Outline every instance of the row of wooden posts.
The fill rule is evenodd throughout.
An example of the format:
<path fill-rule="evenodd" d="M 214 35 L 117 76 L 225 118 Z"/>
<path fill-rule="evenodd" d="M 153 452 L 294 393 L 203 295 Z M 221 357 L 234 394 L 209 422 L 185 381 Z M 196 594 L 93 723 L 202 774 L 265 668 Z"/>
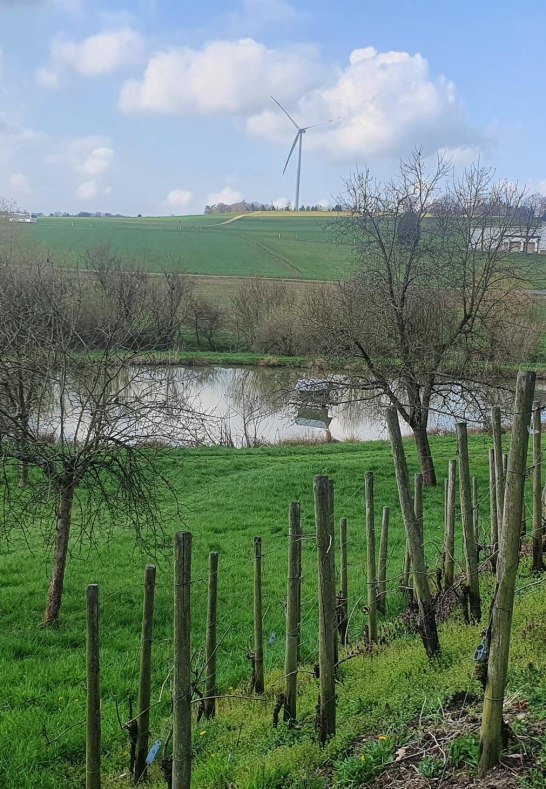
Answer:
<path fill-rule="evenodd" d="M 191 669 L 191 569 L 192 535 L 188 531 L 174 535 L 174 643 L 172 760 L 172 789 L 187 789 L 191 784 L 192 704 L 199 703 L 206 718 L 213 718 L 216 711 L 217 687 L 216 681 L 218 552 L 209 553 L 208 600 L 203 694 L 194 699 L 197 684 Z M 336 543 L 334 523 L 334 489 L 332 480 L 322 475 L 314 478 L 314 494 L 318 575 L 319 697 L 317 729 L 321 744 L 336 734 L 335 674 L 339 659 L 337 645 L 347 646 L 350 617 L 348 606 L 347 519 L 340 520 L 340 592 L 336 593 Z M 434 609 L 424 551 L 422 475 L 416 475 L 413 497 L 410 493 L 408 473 L 397 414 L 388 409 L 387 416 L 407 545 L 401 586 L 410 589 L 412 575 L 414 599 L 419 608 L 421 632 L 427 653 L 432 657 L 440 651 Z M 301 632 L 302 533 L 300 504 L 294 501 L 289 507 L 288 563 L 284 687 L 277 701 L 277 710 L 290 725 L 297 719 L 297 682 Z M 131 767 L 135 782 L 143 781 L 148 766 L 155 567 L 146 567 L 142 627 L 138 713 L 133 722 L 133 755 Z M 466 423 L 457 424 L 459 482 L 466 579 L 471 620 L 479 621 L 481 617 L 478 565 L 478 484 L 470 478 Z M 386 612 L 388 542 L 390 510 L 383 507 L 378 565 L 376 559 L 374 476 L 370 471 L 364 477 L 366 520 L 368 641 L 373 644 L 378 638 L 378 612 Z M 100 789 L 100 710 L 98 585 L 90 585 L 87 590 L 88 633 L 87 646 L 87 730 L 86 789 Z M 506 479 L 511 467 L 503 463 L 500 416 L 500 409 L 492 409 L 493 447 L 490 452 L 491 566 L 498 569 L 497 552 L 502 530 L 513 495 L 519 495 L 520 521 L 523 481 L 505 497 Z M 262 585 L 262 538 L 254 537 L 254 640 L 252 689 L 259 694 L 264 693 L 264 671 Z M 443 590 L 453 587 L 455 579 L 454 554 L 457 462 L 450 460 L 445 492 L 445 533 L 443 575 Z M 542 563 L 540 404 L 533 403 L 533 560 Z M 521 436 L 523 422 L 516 411 L 513 435 Z M 511 465 L 522 464 L 522 446 L 518 437 L 519 454 Z"/>

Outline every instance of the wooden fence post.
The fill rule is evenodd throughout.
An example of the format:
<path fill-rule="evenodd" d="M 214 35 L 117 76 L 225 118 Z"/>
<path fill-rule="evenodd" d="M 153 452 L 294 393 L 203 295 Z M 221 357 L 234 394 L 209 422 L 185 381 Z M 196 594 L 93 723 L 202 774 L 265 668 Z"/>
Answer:
<path fill-rule="evenodd" d="M 146 758 L 148 753 L 149 739 L 149 729 L 151 694 L 152 658 L 154 601 L 156 574 L 156 566 L 148 565 L 145 569 L 145 577 L 142 622 L 138 712 L 137 727 L 137 738 L 134 771 L 134 783 L 145 779 L 147 769 Z"/>
<path fill-rule="evenodd" d="M 285 675 L 284 710 L 284 719 L 291 725 L 297 718 L 297 678 L 298 656 L 299 618 L 298 604 L 299 600 L 300 570 L 298 556 L 298 544 L 301 540 L 300 502 L 292 502 L 289 508 L 289 540 L 286 620 Z"/>
<path fill-rule="evenodd" d="M 386 411 L 386 417 L 392 448 L 397 483 L 406 536 L 410 547 L 414 579 L 414 589 L 419 609 L 419 614 L 422 638 L 426 652 L 429 658 L 437 656 L 440 651 L 440 645 L 437 630 L 435 613 L 428 580 L 423 542 L 420 533 L 415 517 L 414 506 L 410 492 L 407 466 L 400 429 L 397 410 L 393 407 L 388 407 Z"/>
<path fill-rule="evenodd" d="M 319 731 L 321 744 L 325 744 L 328 739 L 336 734 L 335 661 L 335 572 L 334 537 L 332 526 L 331 511 L 332 500 L 329 477 L 324 476 L 316 476 L 314 480 L 314 491 L 318 570 L 319 614 L 319 654 L 320 688 Z"/>
<path fill-rule="evenodd" d="M 499 535 L 499 526 L 497 504 L 496 477 L 495 458 L 495 452 L 494 448 L 489 448 L 489 473 L 490 495 L 491 540 L 491 570 L 496 573 L 497 558 Z"/>
<path fill-rule="evenodd" d="M 178 532 L 174 539 L 174 661 L 173 684 L 173 744 L 172 789 L 190 789 L 191 782 L 192 734 L 192 721 L 191 702 L 192 698 L 191 677 L 191 610 L 190 606 L 191 584 L 191 559 L 192 535 L 188 532 Z"/>
<path fill-rule="evenodd" d="M 340 523 L 340 580 L 339 619 L 339 624 L 340 638 L 342 646 L 347 646 L 348 642 L 348 558 L 347 535 L 347 518 L 341 518 Z"/>
<path fill-rule="evenodd" d="M 368 610 L 368 637 L 370 643 L 377 643 L 378 637 L 377 612 L 377 579 L 376 572 L 375 539 L 374 498 L 374 477 L 372 472 L 366 472 L 365 479 L 366 519 L 367 568 Z"/>
<path fill-rule="evenodd" d="M 479 531 L 479 504 L 478 481 L 477 477 L 473 476 L 472 479 L 472 506 L 473 526 L 476 545 L 477 553 L 477 558 L 479 555 L 480 536 Z"/>
<path fill-rule="evenodd" d="M 456 479 L 457 461 L 452 459 L 448 465 L 448 483 L 447 506 L 447 514 L 444 552 L 445 550 L 444 565 L 444 588 L 446 591 L 453 586 L 454 578 L 455 556 L 455 522 L 456 500 Z"/>
<path fill-rule="evenodd" d="M 471 618 L 474 622 L 479 622 L 481 618 L 481 607 L 477 559 L 477 552 L 472 513 L 472 505 L 468 451 L 467 428 L 466 423 L 457 423 L 456 427 L 459 458 L 459 473 L 461 508 L 461 517 L 463 530 L 466 566 L 466 572 Z"/>
<path fill-rule="evenodd" d="M 216 701 L 217 689 L 216 676 L 217 624 L 217 599 L 218 577 L 218 567 L 219 555 L 217 551 L 209 552 L 208 594 L 206 635 L 206 665 L 204 703 L 204 714 L 207 719 L 214 719 L 216 712 Z"/>
<path fill-rule="evenodd" d="M 501 410 L 499 406 L 493 406 L 491 413 L 491 417 L 495 467 L 495 484 L 497 504 L 497 510 L 498 530 L 499 536 L 502 529 L 504 498 L 504 491 L 505 479 L 503 459 L 502 442 Z"/>
<path fill-rule="evenodd" d="M 444 481 L 444 535 L 447 529 L 448 507 L 448 478 L 445 478 Z"/>
<path fill-rule="evenodd" d="M 331 548 L 333 572 L 333 591 L 332 602 L 334 613 L 334 623 L 333 627 L 334 641 L 334 665 L 337 670 L 339 655 L 339 641 L 336 624 L 336 554 L 335 550 L 336 544 L 335 536 L 334 507 L 334 497 L 335 499 L 334 483 L 332 479 L 329 479 L 329 514 L 330 522 L 329 531 L 332 536 L 331 544 Z"/>
<path fill-rule="evenodd" d="M 533 426 L 533 534 L 532 538 L 533 554 L 533 572 L 539 573 L 544 571 L 543 554 L 542 500 L 541 499 L 542 493 L 541 480 L 542 474 L 541 451 L 541 433 L 542 429 L 541 416 L 541 404 L 538 400 L 533 402 L 533 418 L 532 422 Z"/>
<path fill-rule="evenodd" d="M 498 762 L 502 746 L 503 720 L 503 706 L 507 674 L 516 579 L 519 561 L 521 520 L 528 442 L 528 429 L 531 417 L 535 380 L 535 372 L 519 372 L 517 378 L 512 436 L 509 458 L 508 473 L 506 478 L 503 526 L 500 536 L 497 576 L 497 584 L 492 605 L 491 618 L 489 652 L 481 729 L 479 776 L 483 777 L 487 770 Z"/>
<path fill-rule="evenodd" d="M 254 539 L 254 691 L 259 694 L 264 693 L 264 664 L 263 641 L 262 587 L 262 538 L 257 535 Z"/>
<path fill-rule="evenodd" d="M 87 585 L 87 720 L 86 743 L 86 789 L 100 789 L 101 783 L 101 705 L 99 652 L 100 648 L 99 629 L 99 586 L 95 584 Z"/>
<path fill-rule="evenodd" d="M 423 516 L 424 512 L 423 503 L 423 475 L 420 473 L 416 473 L 414 477 L 414 497 L 413 497 L 416 525 L 419 530 L 420 538 L 422 544 L 424 547 L 424 521 Z"/>
<path fill-rule="evenodd" d="M 390 514 L 390 508 L 386 506 L 383 508 L 380 544 L 378 578 L 378 610 L 385 615 L 386 607 L 386 603 L 387 587 L 386 583 L 387 569 L 388 547 L 388 538 Z"/>
<path fill-rule="evenodd" d="M 406 547 L 404 557 L 402 581 L 402 588 L 401 590 L 405 595 L 410 602 L 413 595 L 411 571 L 412 569 L 410 545 L 408 540 L 406 537 Z"/>

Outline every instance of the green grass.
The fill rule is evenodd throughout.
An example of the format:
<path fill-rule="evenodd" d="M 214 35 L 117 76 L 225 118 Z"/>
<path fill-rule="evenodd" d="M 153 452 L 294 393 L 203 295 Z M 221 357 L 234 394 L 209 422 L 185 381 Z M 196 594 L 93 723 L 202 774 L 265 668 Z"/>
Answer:
<path fill-rule="evenodd" d="M 363 517 L 363 473 L 375 471 L 376 513 L 386 504 L 392 512 L 389 558 L 389 617 L 400 611 L 401 601 L 396 588 L 405 548 L 389 446 L 384 442 L 303 447 L 277 447 L 254 450 L 200 450 L 167 452 L 163 467 L 178 492 L 183 510 L 180 518 L 167 497 L 162 504 L 171 532 L 188 529 L 194 533 L 193 635 L 196 665 L 202 664 L 208 551 L 220 551 L 218 671 L 221 691 L 244 685 L 249 677 L 248 651 L 252 632 L 252 536 L 263 536 L 264 620 L 268 695 L 264 701 L 225 700 L 215 723 L 199 726 L 195 733 L 195 786 L 221 787 L 223 772 L 240 787 L 280 786 L 286 774 L 307 773 L 326 760 L 339 759 L 357 735 L 399 734 L 415 714 L 434 712 L 455 690 L 475 689 L 471 661 L 480 631 L 453 621 L 442 629 L 443 655 L 438 665 L 429 665 L 419 640 L 409 636 L 345 664 L 339 689 L 339 737 L 321 752 L 311 734 L 318 685 L 309 673 L 303 673 L 300 704 L 301 730 L 271 729 L 272 708 L 282 675 L 288 504 L 301 499 L 304 534 L 313 536 L 312 478 L 317 473 L 329 474 L 336 483 L 336 516 L 349 518 L 350 599 L 356 610 L 351 621 L 351 639 L 359 639 L 364 627 L 363 601 L 366 587 Z M 40 625 L 49 570 L 37 534 L 28 537 L 31 551 L 20 536 L 3 545 L 0 566 L 0 666 L 3 688 L 0 703 L 0 785 L 63 789 L 81 785 L 84 764 L 85 672 L 85 586 L 94 581 L 101 585 L 103 757 L 105 786 L 126 785 L 113 779 L 127 769 L 128 737 L 118 729 L 115 707 L 117 698 L 127 719 L 127 698 L 136 696 L 143 569 L 148 558 L 135 551 L 129 531 L 120 524 L 109 538 L 99 536 L 90 550 L 73 540 L 60 628 L 46 632 Z M 169 670 L 172 652 L 172 572 L 170 555 L 157 558 L 153 699 L 163 701 L 152 709 L 151 740 L 167 736 L 169 711 Z M 303 660 L 312 666 L 317 651 L 316 560 L 313 539 L 304 540 Z M 434 566 L 442 550 L 443 479 L 437 489 L 425 491 L 425 527 L 429 562 Z M 482 519 L 487 529 L 487 438 L 473 435 L 470 440 L 472 472 L 478 476 L 483 494 Z M 540 632 L 532 646 L 520 638 L 514 638 L 514 659 L 522 677 L 528 661 L 545 667 Z M 433 447 L 440 477 L 444 477 L 448 459 L 455 455 L 454 437 L 433 438 Z M 516 618 L 516 628 L 523 628 L 534 616 L 530 601 L 537 600 L 541 590 L 531 589 Z M 418 471 L 413 442 L 406 442 L 411 472 Z"/>
<path fill-rule="evenodd" d="M 84 262 L 86 250 L 106 241 L 121 255 L 127 268 L 141 267 L 149 271 L 182 270 L 199 275 L 242 277 L 256 276 L 308 280 L 333 280 L 348 272 L 350 248 L 335 245 L 331 230 L 323 230 L 331 215 L 319 216 L 313 213 L 291 215 L 275 213 L 271 216 L 250 215 L 224 225 L 233 215 L 211 215 L 163 218 L 120 219 L 72 218 L 40 218 L 37 224 L 20 229 L 20 234 L 28 240 L 37 242 L 67 265 L 75 266 Z"/>
<path fill-rule="evenodd" d="M 309 364 L 309 358 L 301 356 L 277 356 L 248 352 L 215 352 L 198 349 L 187 351 L 155 351 L 150 354 L 145 354 L 141 357 L 137 357 L 131 362 L 148 365 L 161 364 L 192 366 L 219 365 L 242 366 L 280 367 L 303 368 Z"/>

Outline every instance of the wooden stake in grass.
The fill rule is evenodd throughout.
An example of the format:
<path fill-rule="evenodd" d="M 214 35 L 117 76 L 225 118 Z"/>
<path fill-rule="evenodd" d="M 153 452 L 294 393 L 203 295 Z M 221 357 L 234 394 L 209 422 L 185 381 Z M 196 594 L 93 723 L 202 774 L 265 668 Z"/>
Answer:
<path fill-rule="evenodd" d="M 138 730 L 134 771 L 134 782 L 145 780 L 147 767 L 146 758 L 148 753 L 151 692 L 152 660 L 153 626 L 154 597 L 156 573 L 156 566 L 148 565 L 145 570 L 145 575 L 142 626 L 139 689 L 138 724 Z"/>
<path fill-rule="evenodd" d="M 446 591 L 452 587 L 454 582 L 455 552 L 455 521 L 456 499 L 456 474 L 457 464 L 456 460 L 450 460 L 448 467 L 448 475 L 447 512 L 444 551 L 444 588 Z"/>
<path fill-rule="evenodd" d="M 459 477 L 460 485 L 461 517 L 463 529 L 467 583 L 469 598 L 471 619 L 475 622 L 479 622 L 481 618 L 481 607 L 477 559 L 477 551 L 472 513 L 472 505 L 468 450 L 467 427 L 466 423 L 457 423 L 456 429 L 459 460 Z"/>
<path fill-rule="evenodd" d="M 479 554 L 480 537 L 479 530 L 479 506 L 478 483 L 477 477 L 472 477 L 472 511 L 474 535 L 477 549 L 477 558 Z"/>
<path fill-rule="evenodd" d="M 416 521 L 413 502 L 410 492 L 407 466 L 398 418 L 398 414 L 395 408 L 389 406 L 386 410 L 386 417 L 392 448 L 397 483 L 401 508 L 407 540 L 410 546 L 414 580 L 414 588 L 419 610 L 420 627 L 423 641 L 428 658 L 432 658 L 438 655 L 440 651 L 440 645 L 437 630 L 435 613 L 427 575 L 424 547 L 419 528 Z"/>
<path fill-rule="evenodd" d="M 444 480 L 444 535 L 447 529 L 448 505 L 448 480 L 446 477 Z"/>
<path fill-rule="evenodd" d="M 390 508 L 385 506 L 383 509 L 382 520 L 379 560 L 378 577 L 378 594 L 377 598 L 378 610 L 385 615 L 386 607 L 386 597 L 387 591 L 386 580 L 387 568 L 388 546 L 388 539 L 390 512 Z"/>
<path fill-rule="evenodd" d="M 520 533 L 528 442 L 528 429 L 531 417 L 535 380 L 535 372 L 519 372 L 517 378 L 511 446 L 506 480 L 503 525 L 500 538 L 497 574 L 497 585 L 492 605 L 489 653 L 481 730 L 479 776 L 483 777 L 490 767 L 497 763 L 503 746 L 503 706 L 507 674 L 516 579 L 519 561 L 520 543 Z"/>
<path fill-rule="evenodd" d="M 404 558 L 402 582 L 402 586 L 401 590 L 406 597 L 408 602 L 411 603 L 413 599 L 413 584 L 412 571 L 411 552 L 409 543 L 406 539 L 406 548 Z"/>
<path fill-rule="evenodd" d="M 542 502 L 541 499 L 542 494 L 541 479 L 542 475 L 541 452 L 541 404 L 538 400 L 533 403 L 533 418 L 532 422 L 533 430 L 533 534 L 532 538 L 533 554 L 533 572 L 540 573 L 544 571 L 543 552 Z"/>
<path fill-rule="evenodd" d="M 191 581 L 191 558 L 192 536 L 190 532 L 176 533 L 174 540 L 174 660 L 173 683 L 173 744 L 172 789 L 190 789 L 191 783 L 192 727 L 191 702 L 192 697 L 191 678 L 191 612 L 190 603 Z"/>
<path fill-rule="evenodd" d="M 316 476 L 314 480 L 314 492 L 318 570 L 319 616 L 319 655 L 320 689 L 319 732 L 321 744 L 325 744 L 327 740 L 335 735 L 336 729 L 335 668 L 335 565 L 333 524 L 331 515 L 332 499 L 330 481 L 327 476 Z"/>
<path fill-rule="evenodd" d="M 503 459 L 502 442 L 501 410 L 499 406 L 493 406 L 491 413 L 491 417 L 495 467 L 495 482 L 497 505 L 497 513 L 499 536 L 502 526 L 504 499 L 504 491 L 505 479 Z"/>
<path fill-rule="evenodd" d="M 347 536 L 347 519 L 343 517 L 340 521 L 340 578 L 341 584 L 339 604 L 340 608 L 339 619 L 339 624 L 340 638 L 342 646 L 346 646 L 348 642 L 348 559 Z"/>
<path fill-rule="evenodd" d="M 377 643 L 378 637 L 377 610 L 377 578 L 376 571 L 375 538 L 374 501 L 374 477 L 372 472 L 366 472 L 365 479 L 366 519 L 367 568 L 368 604 L 368 637 L 370 643 Z"/>
<path fill-rule="evenodd" d="M 204 714 L 207 719 L 215 718 L 216 708 L 216 697 L 217 693 L 216 680 L 217 622 L 217 596 L 218 574 L 218 552 L 209 552 L 208 598 L 207 613 L 206 648 L 206 668 L 204 702 Z"/>
<path fill-rule="evenodd" d="M 298 543 L 301 543 L 301 531 L 300 508 L 299 502 L 294 502 L 290 504 L 289 517 L 289 541 L 286 618 L 285 678 L 284 707 L 284 719 L 291 724 L 296 720 L 297 712 L 297 678 L 298 656 L 299 619 L 299 612 L 298 607 L 300 596 L 299 592 L 300 578 Z"/>
<path fill-rule="evenodd" d="M 99 651 L 100 647 L 99 634 L 99 588 L 97 584 L 92 584 L 87 587 L 87 723 L 86 746 L 86 789 L 100 789 L 101 783 L 101 715 Z"/>
<path fill-rule="evenodd" d="M 495 461 L 495 453 L 494 448 L 489 448 L 489 473 L 490 495 L 491 540 L 491 568 L 493 572 L 496 572 L 499 535 L 499 527 L 497 505 L 496 478 Z"/>
<path fill-rule="evenodd" d="M 262 539 L 258 536 L 254 538 L 254 691 L 261 695 L 264 691 L 264 664 L 263 641 L 262 589 Z"/>

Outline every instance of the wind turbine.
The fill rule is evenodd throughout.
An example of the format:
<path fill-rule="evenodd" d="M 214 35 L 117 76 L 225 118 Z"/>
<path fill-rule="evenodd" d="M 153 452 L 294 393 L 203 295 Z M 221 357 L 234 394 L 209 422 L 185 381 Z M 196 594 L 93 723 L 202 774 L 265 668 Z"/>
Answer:
<path fill-rule="evenodd" d="M 299 209 L 299 199 L 301 168 L 302 142 L 303 134 L 310 129 L 335 122 L 333 119 L 326 122 L 304 127 L 299 127 L 295 120 L 290 115 L 284 107 L 272 96 L 270 96 L 273 100 L 285 114 L 297 130 L 297 132 L 283 170 L 283 174 L 285 173 L 289 162 L 296 145 L 298 145 L 298 163 L 297 168 L 296 191 L 294 211 Z"/>

